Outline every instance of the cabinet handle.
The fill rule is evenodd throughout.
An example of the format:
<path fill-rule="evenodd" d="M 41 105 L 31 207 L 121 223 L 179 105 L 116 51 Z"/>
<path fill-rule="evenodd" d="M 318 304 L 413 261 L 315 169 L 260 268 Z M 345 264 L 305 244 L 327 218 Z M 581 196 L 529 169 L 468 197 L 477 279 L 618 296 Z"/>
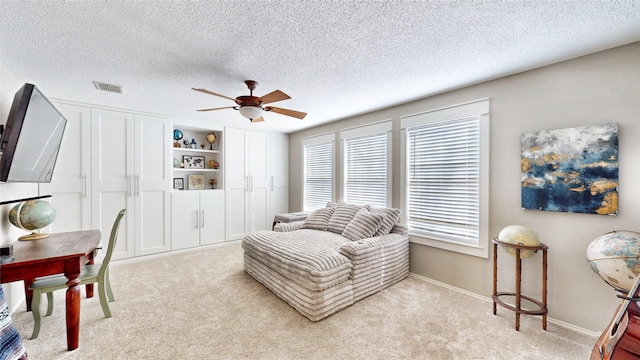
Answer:
<path fill-rule="evenodd" d="M 86 198 L 87 198 L 87 176 L 85 173 L 83 176 L 83 197 Z"/>
<path fill-rule="evenodd" d="M 130 174 L 128 177 L 127 188 L 127 192 L 128 196 L 131 196 L 132 194 L 132 185 L 133 187 L 132 181 L 132 177 Z"/>
<path fill-rule="evenodd" d="M 274 178 L 275 177 L 271 176 L 271 191 L 274 191 Z"/>
<path fill-rule="evenodd" d="M 140 179 L 139 175 L 136 175 L 135 178 L 135 195 L 138 196 L 140 195 Z"/>
<path fill-rule="evenodd" d="M 204 228 L 205 226 L 205 222 L 204 209 L 202 209 L 201 212 L 202 220 L 201 227 Z"/>
<path fill-rule="evenodd" d="M 199 212 L 197 211 L 195 212 L 196 216 L 196 228 L 199 228 L 200 226 Z"/>

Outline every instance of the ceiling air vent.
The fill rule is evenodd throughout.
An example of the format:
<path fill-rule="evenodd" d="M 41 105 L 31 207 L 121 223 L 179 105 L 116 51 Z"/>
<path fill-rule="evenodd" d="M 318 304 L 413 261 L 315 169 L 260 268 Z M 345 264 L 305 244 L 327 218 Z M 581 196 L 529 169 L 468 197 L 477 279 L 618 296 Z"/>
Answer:
<path fill-rule="evenodd" d="M 103 91 L 114 93 L 122 94 L 123 92 L 123 87 L 119 85 L 110 84 L 102 82 L 97 81 L 93 81 L 94 84 L 97 89 Z"/>

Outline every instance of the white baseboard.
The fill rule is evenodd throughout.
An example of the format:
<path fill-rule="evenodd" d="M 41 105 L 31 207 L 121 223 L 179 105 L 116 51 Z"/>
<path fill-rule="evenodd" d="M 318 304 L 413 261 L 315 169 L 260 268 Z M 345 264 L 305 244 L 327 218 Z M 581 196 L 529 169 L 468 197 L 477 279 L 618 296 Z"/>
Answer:
<path fill-rule="evenodd" d="M 424 276 L 412 273 L 409 273 L 409 276 L 452 290 L 475 298 L 489 303 L 493 303 L 493 300 L 489 297 L 485 296 L 475 293 L 444 283 L 435 280 Z M 548 322 L 583 334 L 591 336 L 599 337 L 601 333 L 599 333 L 582 328 L 572 324 L 568 323 L 549 317 L 546 318 Z"/>

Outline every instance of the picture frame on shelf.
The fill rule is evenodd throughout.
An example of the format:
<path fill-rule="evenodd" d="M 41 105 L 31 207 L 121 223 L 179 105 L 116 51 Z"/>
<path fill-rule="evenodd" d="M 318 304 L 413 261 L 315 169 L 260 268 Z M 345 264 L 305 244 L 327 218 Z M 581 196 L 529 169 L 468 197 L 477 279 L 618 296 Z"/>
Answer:
<path fill-rule="evenodd" d="M 179 190 L 183 190 L 184 188 L 184 179 L 182 178 L 174 178 L 173 181 L 173 188 Z"/>
<path fill-rule="evenodd" d="M 204 175 L 200 174 L 201 175 L 190 175 L 188 176 L 189 186 L 189 190 L 200 190 L 204 189 Z"/>
<path fill-rule="evenodd" d="M 184 168 L 187 169 L 204 169 L 205 167 L 205 157 L 203 156 L 183 155 L 183 160 Z"/>

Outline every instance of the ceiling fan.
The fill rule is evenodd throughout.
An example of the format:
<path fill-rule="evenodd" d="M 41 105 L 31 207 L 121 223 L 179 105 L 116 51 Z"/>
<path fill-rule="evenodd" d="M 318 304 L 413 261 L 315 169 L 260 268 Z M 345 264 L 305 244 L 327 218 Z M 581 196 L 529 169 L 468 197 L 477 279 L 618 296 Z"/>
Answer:
<path fill-rule="evenodd" d="M 241 115 L 253 122 L 259 122 L 264 121 L 262 114 L 263 111 L 270 111 L 299 119 L 303 119 L 307 114 L 303 112 L 271 106 L 263 106 L 263 105 L 279 101 L 290 99 L 288 95 L 279 90 L 273 91 L 263 96 L 259 97 L 253 96 L 253 92 L 258 84 L 256 81 L 246 79 L 245 83 L 250 91 L 250 95 L 239 96 L 234 99 L 202 88 L 192 88 L 193 90 L 204 93 L 220 97 L 234 101 L 238 105 L 224 107 L 201 109 L 196 111 L 210 111 L 226 109 L 234 109 L 239 111 Z"/>

